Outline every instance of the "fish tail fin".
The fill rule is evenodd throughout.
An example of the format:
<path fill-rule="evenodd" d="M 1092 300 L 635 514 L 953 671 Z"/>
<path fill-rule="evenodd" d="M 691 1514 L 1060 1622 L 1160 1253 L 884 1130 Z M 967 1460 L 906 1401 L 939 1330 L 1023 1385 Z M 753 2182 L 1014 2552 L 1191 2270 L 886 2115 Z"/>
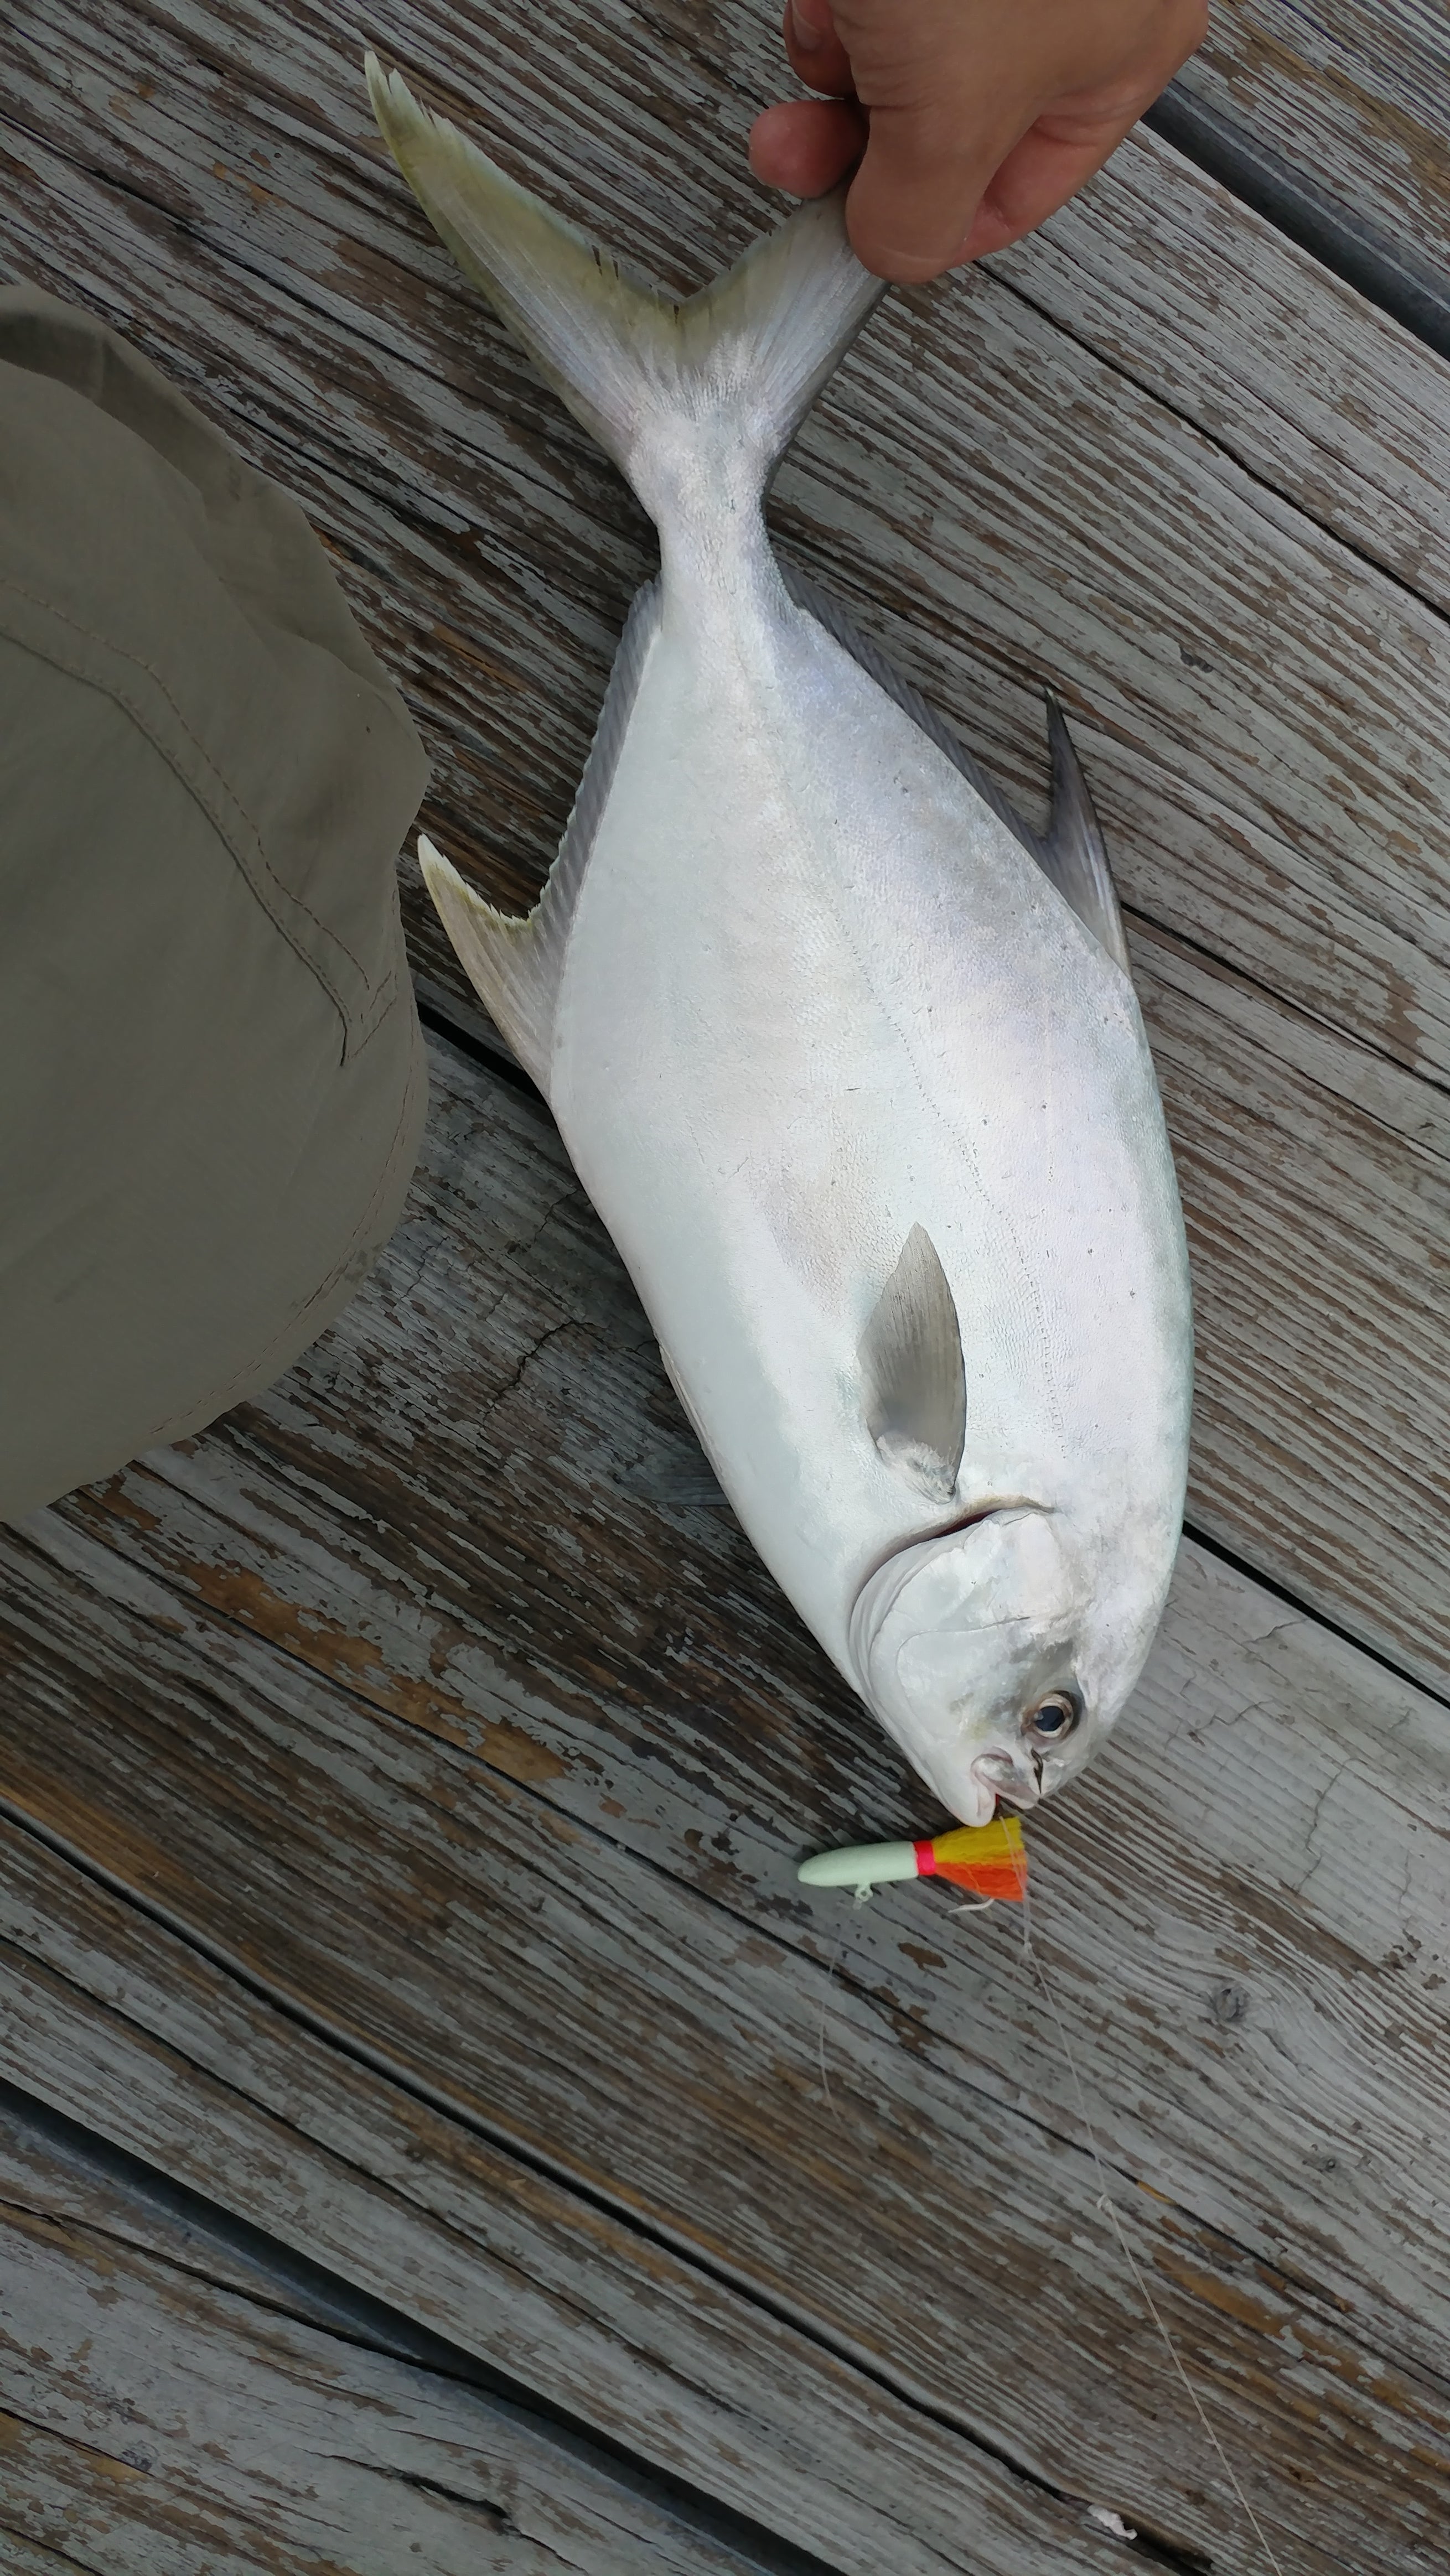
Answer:
<path fill-rule="evenodd" d="M 450 123 L 421 108 L 397 73 L 386 74 L 370 52 L 365 72 L 378 125 L 403 174 L 460 266 L 482 288 L 558 394 L 621 468 L 662 529 L 702 488 L 757 498 L 807 408 L 885 290 L 855 259 L 844 232 L 843 191 L 804 206 L 710 286 L 681 303 L 637 280 L 504 173 Z"/>

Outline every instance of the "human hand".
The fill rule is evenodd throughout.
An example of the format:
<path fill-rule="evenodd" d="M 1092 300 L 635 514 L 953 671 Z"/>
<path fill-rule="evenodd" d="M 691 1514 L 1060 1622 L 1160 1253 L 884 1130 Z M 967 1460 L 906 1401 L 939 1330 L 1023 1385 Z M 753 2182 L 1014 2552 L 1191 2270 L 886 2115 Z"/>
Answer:
<path fill-rule="evenodd" d="M 1055 211 L 1097 170 L 1207 32 L 1207 0 L 786 0 L 784 35 L 790 63 L 804 84 L 825 96 L 775 105 L 757 119 L 750 137 L 751 168 L 767 184 L 806 198 L 826 193 L 861 158 L 847 201 L 847 228 L 857 255 L 872 272 L 899 282 L 918 282 L 1015 241 Z"/>

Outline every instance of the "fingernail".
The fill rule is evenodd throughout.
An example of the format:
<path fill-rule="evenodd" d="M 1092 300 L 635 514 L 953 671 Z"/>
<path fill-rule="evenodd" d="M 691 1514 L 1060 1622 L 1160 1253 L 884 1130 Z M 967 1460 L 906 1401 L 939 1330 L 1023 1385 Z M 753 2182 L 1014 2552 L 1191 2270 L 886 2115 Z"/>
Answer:
<path fill-rule="evenodd" d="M 816 50 L 823 41 L 823 30 L 810 22 L 807 18 L 799 0 L 791 0 L 792 29 L 798 47 L 804 51 Z"/>

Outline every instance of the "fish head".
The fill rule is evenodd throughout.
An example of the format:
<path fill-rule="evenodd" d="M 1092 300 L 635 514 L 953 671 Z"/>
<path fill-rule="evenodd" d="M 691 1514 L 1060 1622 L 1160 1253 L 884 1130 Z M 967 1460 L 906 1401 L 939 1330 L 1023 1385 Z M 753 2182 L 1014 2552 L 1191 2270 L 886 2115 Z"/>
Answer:
<path fill-rule="evenodd" d="M 949 1810 L 969 1826 L 989 1822 L 999 1800 L 1027 1808 L 1082 1768 L 1122 1708 L 1145 1657 L 1160 1603 L 1141 1609 L 1095 1578 L 1094 1564 L 1060 1515 L 1038 1507 L 1013 1505 L 989 1512 L 943 1535 L 908 1546 L 886 1560 L 863 1586 L 852 1615 L 850 1643 L 859 1686 L 870 1707 Z"/>

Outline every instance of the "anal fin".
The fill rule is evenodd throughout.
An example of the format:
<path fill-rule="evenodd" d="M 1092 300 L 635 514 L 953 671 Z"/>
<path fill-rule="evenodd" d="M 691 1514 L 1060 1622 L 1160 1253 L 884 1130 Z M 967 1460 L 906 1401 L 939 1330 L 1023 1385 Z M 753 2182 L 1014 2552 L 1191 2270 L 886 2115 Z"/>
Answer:
<path fill-rule="evenodd" d="M 537 913 L 515 917 L 500 912 L 472 889 L 426 835 L 418 835 L 417 854 L 425 884 L 457 956 L 485 1008 L 535 1082 L 544 1090 L 552 1045 L 553 994 L 538 959 Z"/>
<path fill-rule="evenodd" d="M 419 836 L 418 856 L 428 890 L 462 964 L 485 1007 L 547 1098 L 556 1008 L 569 936 L 580 892 L 614 779 L 647 657 L 660 623 L 660 585 L 656 578 L 636 593 L 619 644 L 588 758 L 558 852 L 537 905 L 527 917 L 503 914 L 477 894 L 425 836 Z"/>
<path fill-rule="evenodd" d="M 1131 968 L 1123 924 L 1103 838 L 1071 737 L 1057 699 L 1048 691 L 1047 701 L 1052 777 L 1052 804 L 1047 834 L 1033 839 L 1034 853 L 1067 902 L 1131 981 Z"/>

